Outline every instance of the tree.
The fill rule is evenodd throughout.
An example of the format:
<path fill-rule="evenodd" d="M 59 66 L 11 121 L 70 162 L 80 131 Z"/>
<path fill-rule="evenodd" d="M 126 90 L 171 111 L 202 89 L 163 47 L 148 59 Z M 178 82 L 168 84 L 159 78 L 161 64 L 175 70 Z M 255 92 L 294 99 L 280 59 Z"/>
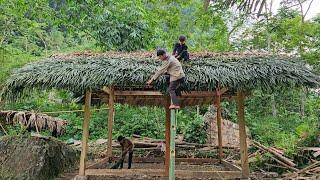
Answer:
<path fill-rule="evenodd" d="M 234 8 L 234 7 L 247 14 L 257 14 L 259 17 L 264 11 L 265 5 L 267 4 L 267 0 L 232 0 L 228 1 L 218 0 L 211 0 L 212 2 L 212 3 L 216 4 L 222 8 L 223 9 L 225 9 Z"/>
<path fill-rule="evenodd" d="M 95 18 L 91 28 L 94 36 L 97 41 L 97 45 L 102 47 L 106 50 L 133 51 L 144 49 L 148 48 L 151 43 L 152 30 L 149 26 L 149 22 L 146 20 L 145 16 L 147 15 L 141 3 L 130 1 L 124 2 L 115 2 L 106 9 L 105 9 L 103 13 Z"/>

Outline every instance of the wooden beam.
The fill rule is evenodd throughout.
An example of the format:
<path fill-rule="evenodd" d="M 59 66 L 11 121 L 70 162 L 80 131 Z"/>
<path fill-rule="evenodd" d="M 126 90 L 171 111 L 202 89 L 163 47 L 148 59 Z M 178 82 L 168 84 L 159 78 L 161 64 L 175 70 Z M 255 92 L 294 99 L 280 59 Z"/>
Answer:
<path fill-rule="evenodd" d="M 115 90 L 114 93 L 115 96 L 165 96 L 159 91 L 127 91 Z M 182 92 L 182 96 L 185 97 L 211 97 L 215 95 L 216 93 L 217 92 L 209 91 L 191 91 L 189 92 Z M 111 92 L 110 88 L 105 88 L 107 87 L 103 88 L 103 91 L 109 94 L 111 93 Z"/>
<path fill-rule="evenodd" d="M 169 176 L 169 180 L 175 180 L 175 145 L 176 127 L 176 111 L 175 109 L 171 109 L 170 123 L 171 127 L 170 128 L 170 159 Z"/>
<path fill-rule="evenodd" d="M 109 110 L 108 115 L 108 136 L 107 153 L 107 157 L 112 157 L 112 131 L 113 127 L 114 113 L 114 89 L 112 88 L 108 88 L 109 90 L 109 101 L 108 106 Z"/>
<path fill-rule="evenodd" d="M 219 158 L 221 164 L 222 162 L 223 156 L 223 152 L 222 135 L 222 120 L 221 116 L 222 118 L 221 112 L 222 114 L 221 107 L 221 94 L 220 89 L 217 89 L 217 95 L 215 99 L 216 99 L 216 103 L 215 103 L 217 111 L 216 117 L 218 130 L 218 138 L 219 154 Z"/>
<path fill-rule="evenodd" d="M 108 94 L 112 93 L 110 92 L 110 88 L 108 87 L 107 87 L 104 86 L 102 90 Z"/>
<path fill-rule="evenodd" d="M 229 90 L 226 88 L 221 88 L 220 91 L 220 95 L 221 95 L 227 92 Z"/>
<path fill-rule="evenodd" d="M 243 170 L 241 168 L 225 160 L 222 160 L 222 164 L 228 168 L 229 170 L 233 171 L 237 171 L 241 172 Z"/>
<path fill-rule="evenodd" d="M 156 177 L 163 177 L 165 176 L 164 169 L 88 169 L 85 173 L 89 176 L 111 176 L 124 177 L 139 175 L 145 175 L 153 177 L 156 179 Z M 184 178 L 193 179 L 203 178 L 206 179 L 236 179 L 241 178 L 241 172 L 237 171 L 205 171 L 185 170 L 176 170 L 176 177 L 184 179 Z"/>
<path fill-rule="evenodd" d="M 169 107 L 171 103 L 170 102 L 170 98 L 168 95 L 165 100 L 166 101 L 165 106 L 166 119 L 165 120 L 165 144 L 166 148 L 165 153 L 165 174 L 168 178 L 169 175 L 169 171 L 170 157 L 170 111 Z"/>
<path fill-rule="evenodd" d="M 246 138 L 247 138 L 245 126 L 245 122 L 244 105 L 245 96 L 244 92 L 240 91 L 238 91 L 237 93 L 237 97 L 238 115 L 239 132 L 240 140 L 240 150 L 241 162 L 242 174 L 242 178 L 248 179 L 249 177 L 249 169 L 248 152 Z"/>
<path fill-rule="evenodd" d="M 158 176 L 162 177 L 165 176 L 164 169 L 89 169 L 85 171 L 88 176 L 114 176 L 123 177 L 131 175 L 133 176 L 136 175 L 141 175 L 154 176 Z"/>
<path fill-rule="evenodd" d="M 116 92 L 115 90 L 115 95 L 118 96 L 164 96 L 161 92 L 157 91 L 123 91 L 117 90 Z"/>
<path fill-rule="evenodd" d="M 174 162 L 178 163 L 182 163 L 195 164 L 201 165 L 202 164 L 214 164 L 219 162 L 219 160 L 211 158 L 176 158 L 176 161 Z"/>
<path fill-rule="evenodd" d="M 211 164 L 215 164 L 219 162 L 219 160 L 218 159 L 208 158 L 175 158 L 175 163 L 177 164 L 186 163 L 194 165 Z M 162 157 L 156 158 L 151 158 L 137 157 L 133 157 L 133 162 L 136 163 L 145 163 L 162 164 L 165 162 L 165 158 L 160 158 Z M 110 162 L 107 161 L 111 160 L 107 157 L 87 167 L 87 169 L 97 169 L 103 167 Z M 113 160 L 111 161 L 117 161 L 121 158 L 117 157 L 115 157 L 111 159 Z M 127 162 L 127 159 L 125 159 L 124 162 Z M 168 168 L 169 166 L 169 161 L 168 163 Z"/>
<path fill-rule="evenodd" d="M 90 111 L 91 97 L 91 93 L 90 91 L 86 91 L 85 96 L 84 117 L 83 126 L 82 143 L 82 147 L 80 161 L 79 175 L 81 176 L 85 176 L 85 162 L 87 157 L 88 145 L 89 129 Z"/>
<path fill-rule="evenodd" d="M 214 164 L 219 162 L 219 160 L 218 159 L 208 158 L 175 158 L 175 162 L 176 164 L 185 163 L 196 165 L 207 164 Z M 133 162 L 138 163 L 163 163 L 165 159 L 163 158 L 148 158 L 138 157 L 134 157 L 133 160 Z M 116 161 L 120 159 L 118 158 L 113 159 Z M 126 158 L 124 162 L 127 162 L 127 160 Z"/>
<path fill-rule="evenodd" d="M 205 171 L 187 170 L 176 170 L 176 175 L 177 177 L 186 178 L 199 179 L 197 178 L 206 179 L 224 179 L 222 180 L 231 179 L 237 179 L 241 177 L 241 172 L 237 171 Z"/>

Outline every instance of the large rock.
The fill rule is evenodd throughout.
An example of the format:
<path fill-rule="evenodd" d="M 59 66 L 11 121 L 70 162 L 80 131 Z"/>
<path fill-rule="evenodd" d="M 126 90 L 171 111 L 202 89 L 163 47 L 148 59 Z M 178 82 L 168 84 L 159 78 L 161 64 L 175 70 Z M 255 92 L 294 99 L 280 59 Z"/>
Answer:
<path fill-rule="evenodd" d="M 230 118 L 231 118 L 226 110 L 225 109 L 222 113 L 222 143 L 224 147 L 239 147 L 240 145 L 239 128 L 238 124 L 231 122 L 233 121 L 226 120 Z M 218 144 L 218 130 L 216 118 L 216 108 L 213 106 L 209 106 L 208 111 L 204 116 L 205 121 L 208 126 L 207 133 L 208 131 L 208 138 L 207 142 L 210 144 L 217 146 Z M 247 136 L 248 138 L 249 136 L 249 131 L 247 127 L 246 126 Z"/>
<path fill-rule="evenodd" d="M 0 140 L 0 179 L 16 179 L 23 180 L 44 179 L 42 180 L 54 179 L 59 173 L 67 171 L 74 167 L 78 164 L 79 156 L 77 152 L 70 147 L 66 145 L 62 142 L 58 140 L 51 138 L 47 139 L 38 137 L 24 136 L 15 136 L 13 137 L 2 137 Z"/>

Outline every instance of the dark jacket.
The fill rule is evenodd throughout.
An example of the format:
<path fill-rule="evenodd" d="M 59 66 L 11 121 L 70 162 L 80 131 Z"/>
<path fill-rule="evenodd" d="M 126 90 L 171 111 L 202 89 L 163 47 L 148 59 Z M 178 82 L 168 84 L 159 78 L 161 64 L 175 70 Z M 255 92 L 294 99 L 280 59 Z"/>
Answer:
<path fill-rule="evenodd" d="M 174 46 L 173 53 L 173 54 L 178 60 L 182 60 L 186 61 L 189 60 L 188 46 L 185 44 L 176 43 Z"/>

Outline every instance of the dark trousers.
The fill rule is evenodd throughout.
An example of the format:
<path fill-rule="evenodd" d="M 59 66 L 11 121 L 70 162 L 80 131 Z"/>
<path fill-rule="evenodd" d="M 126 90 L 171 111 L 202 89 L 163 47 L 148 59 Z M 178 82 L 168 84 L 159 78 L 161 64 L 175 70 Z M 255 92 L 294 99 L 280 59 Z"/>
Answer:
<path fill-rule="evenodd" d="M 132 159 L 133 155 L 133 151 L 131 151 L 129 152 L 128 163 L 128 169 L 131 169 Z M 120 166 L 121 170 L 123 168 L 123 164 L 125 156 L 124 158 L 123 156 Z"/>
<path fill-rule="evenodd" d="M 118 169 L 120 165 L 120 169 L 124 168 L 123 167 L 124 159 L 125 159 L 125 155 L 117 162 L 115 162 L 117 163 L 110 168 L 113 169 Z M 132 160 L 133 156 L 133 151 L 129 151 L 128 164 L 128 169 L 131 169 Z"/>
<path fill-rule="evenodd" d="M 172 81 L 170 82 L 168 90 L 171 98 L 171 101 L 173 105 L 177 105 L 178 106 L 179 104 L 176 92 L 177 88 L 183 84 L 185 79 L 184 77 L 175 81 Z"/>
<path fill-rule="evenodd" d="M 179 56 L 178 60 L 181 61 L 181 60 L 184 61 L 188 61 L 189 59 L 189 55 L 188 51 L 185 50 L 183 51 L 180 53 L 179 52 Z"/>

